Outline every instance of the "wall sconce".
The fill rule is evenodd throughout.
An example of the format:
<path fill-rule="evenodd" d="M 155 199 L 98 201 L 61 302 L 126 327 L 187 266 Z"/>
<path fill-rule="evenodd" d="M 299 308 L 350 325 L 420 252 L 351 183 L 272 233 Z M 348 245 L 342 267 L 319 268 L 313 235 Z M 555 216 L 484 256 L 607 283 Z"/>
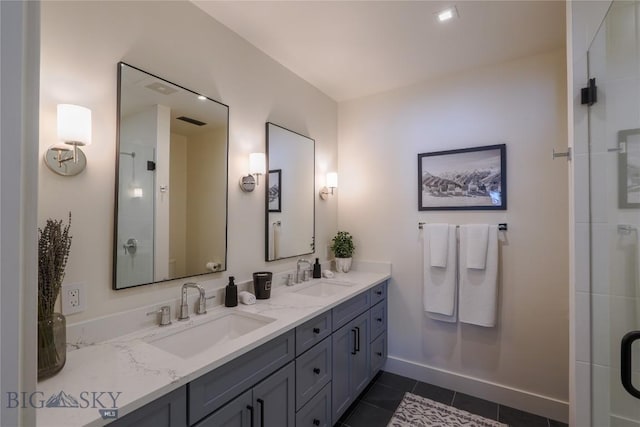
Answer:
<path fill-rule="evenodd" d="M 338 176 L 336 172 L 328 172 L 326 175 L 326 186 L 321 189 L 319 194 L 322 200 L 327 200 L 330 195 L 334 195 L 334 189 L 338 187 Z"/>
<path fill-rule="evenodd" d="M 242 176 L 240 180 L 240 185 L 241 189 L 245 192 L 252 192 L 259 183 L 259 176 L 266 173 L 266 158 L 265 153 L 251 153 L 249 156 L 249 175 Z"/>
<path fill-rule="evenodd" d="M 70 176 L 77 175 L 85 169 L 86 165 L 86 157 L 79 147 L 90 145 L 91 141 L 92 126 L 91 121 L 91 112 L 88 108 L 69 104 L 58 104 L 57 109 L 57 136 L 58 142 L 50 147 L 45 154 L 45 162 L 52 171 L 63 176 Z"/>

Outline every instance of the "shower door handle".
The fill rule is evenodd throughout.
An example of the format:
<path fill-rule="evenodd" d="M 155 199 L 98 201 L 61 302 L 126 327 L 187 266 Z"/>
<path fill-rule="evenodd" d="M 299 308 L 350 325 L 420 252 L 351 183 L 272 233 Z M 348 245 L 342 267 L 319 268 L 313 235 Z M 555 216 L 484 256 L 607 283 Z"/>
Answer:
<path fill-rule="evenodd" d="M 622 384 L 628 393 L 637 398 L 640 399 L 640 390 L 634 387 L 632 381 L 632 345 L 636 340 L 640 339 L 640 331 L 630 331 L 622 338 L 621 345 L 621 378 Z"/>

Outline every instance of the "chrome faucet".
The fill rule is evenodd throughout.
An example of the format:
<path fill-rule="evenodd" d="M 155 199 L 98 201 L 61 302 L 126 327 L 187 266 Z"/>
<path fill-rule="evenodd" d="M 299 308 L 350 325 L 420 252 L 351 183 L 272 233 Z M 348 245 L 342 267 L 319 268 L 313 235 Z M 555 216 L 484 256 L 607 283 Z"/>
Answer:
<path fill-rule="evenodd" d="M 309 269 L 313 266 L 312 265 L 310 261 L 306 259 L 302 258 L 297 260 L 296 271 L 296 276 L 295 283 L 300 283 L 304 280 L 309 280 L 309 276 L 304 277 L 304 274 L 301 275 L 302 270 L 301 272 L 300 266 L 305 263 L 307 264 Z"/>
<path fill-rule="evenodd" d="M 206 301 L 205 292 L 204 288 L 200 285 L 196 283 L 192 282 L 188 282 L 182 285 L 181 294 L 181 301 L 180 312 L 177 320 L 185 320 L 189 319 L 189 309 L 187 299 L 187 290 L 190 288 L 198 289 L 199 293 L 198 305 L 196 307 L 196 314 L 206 314 Z"/>

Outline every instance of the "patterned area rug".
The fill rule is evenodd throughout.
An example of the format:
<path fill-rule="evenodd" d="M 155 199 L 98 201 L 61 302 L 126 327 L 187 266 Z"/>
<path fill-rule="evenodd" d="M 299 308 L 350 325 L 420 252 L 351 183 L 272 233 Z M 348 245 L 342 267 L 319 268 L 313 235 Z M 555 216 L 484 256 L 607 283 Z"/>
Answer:
<path fill-rule="evenodd" d="M 446 405 L 407 392 L 394 414 L 387 427 L 421 427 L 425 426 L 450 427 L 508 427 L 508 425 L 492 420 Z"/>

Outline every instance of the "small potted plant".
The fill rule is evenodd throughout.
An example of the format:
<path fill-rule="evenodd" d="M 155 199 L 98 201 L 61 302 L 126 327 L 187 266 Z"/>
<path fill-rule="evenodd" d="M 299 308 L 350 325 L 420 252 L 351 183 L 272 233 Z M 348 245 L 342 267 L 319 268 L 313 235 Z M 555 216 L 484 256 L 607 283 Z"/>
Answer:
<path fill-rule="evenodd" d="M 66 361 L 66 319 L 61 313 L 55 312 L 55 306 L 62 284 L 69 255 L 72 238 L 69 233 L 71 222 L 71 214 L 69 214 L 69 223 L 63 226 L 63 221 L 48 219 L 44 228 L 38 230 L 39 237 L 38 244 L 38 352 L 38 381 L 47 378 L 55 374 L 62 369 Z"/>
<path fill-rule="evenodd" d="M 334 236 L 330 247 L 334 254 L 335 258 L 337 272 L 342 272 L 346 273 L 350 270 L 352 262 L 352 258 L 355 247 L 352 237 L 349 232 L 343 231 L 338 231 L 336 235 Z"/>

